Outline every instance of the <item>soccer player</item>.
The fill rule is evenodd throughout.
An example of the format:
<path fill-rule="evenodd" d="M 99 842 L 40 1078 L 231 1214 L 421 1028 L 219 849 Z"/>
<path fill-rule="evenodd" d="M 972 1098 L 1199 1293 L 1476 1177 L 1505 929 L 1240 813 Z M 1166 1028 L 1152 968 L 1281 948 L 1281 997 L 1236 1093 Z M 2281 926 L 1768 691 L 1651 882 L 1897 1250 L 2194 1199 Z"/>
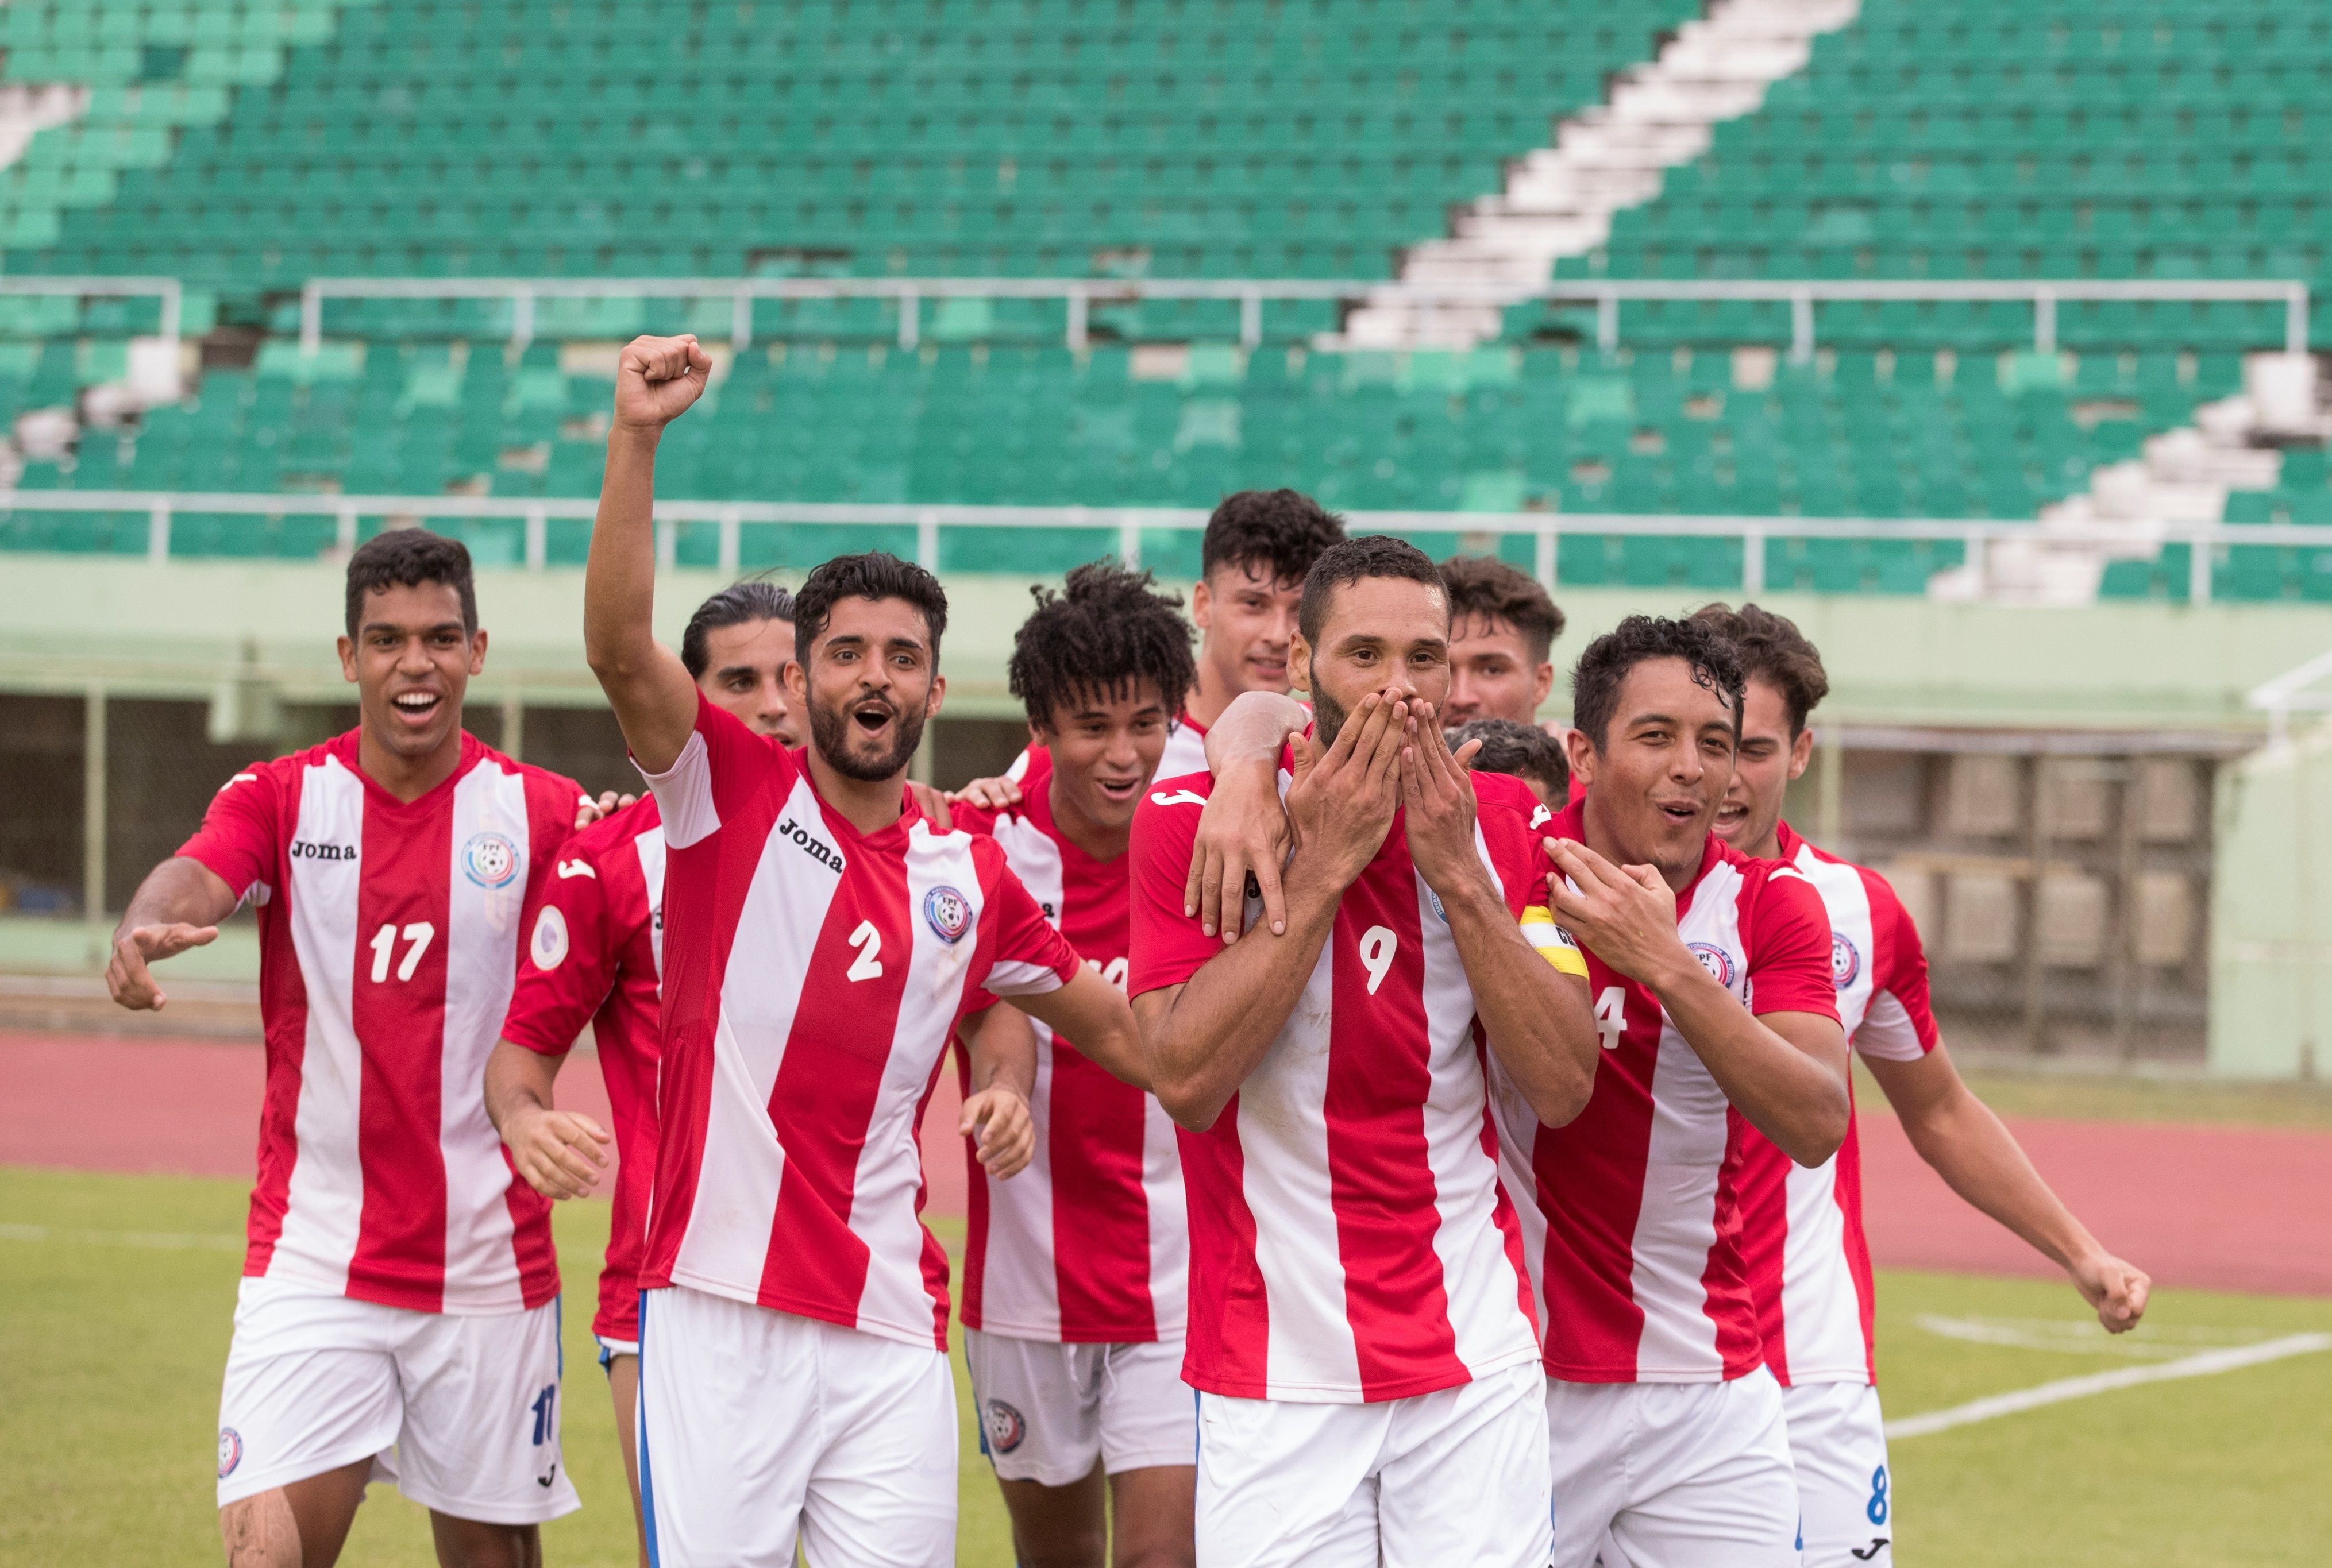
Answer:
<path fill-rule="evenodd" d="M 1451 617 L 1451 685 L 1441 716 L 1446 725 L 1458 726 L 1480 718 L 1502 718 L 1530 726 L 1552 689 L 1554 670 L 1549 657 L 1552 644 L 1564 626 L 1564 618 L 1544 586 L 1511 565 L 1493 557 L 1455 556 L 1438 566 L 1449 595 Z"/>
<path fill-rule="evenodd" d="M 1497 1098 L 1510 1179 L 1522 1202 L 1527 1252 L 1543 1318 L 1557 1568 L 1587 1568 L 1607 1530 L 1634 1568 L 1723 1563 L 1729 1568 L 1795 1565 L 1798 1509 L 1779 1385 L 1766 1370 L 1740 1247 L 1734 1167 L 1752 1126 L 1800 1164 L 1817 1166 L 1836 1153 L 1849 1123 L 1845 1040 L 1836 1016 L 1827 922 L 1813 887 L 1794 870 L 1742 856 L 1711 833 L 1737 749 L 1743 675 L 1730 646 L 1702 622 L 1636 616 L 1588 646 L 1576 667 L 1570 765 L 1585 793 L 1551 822 L 1554 916 L 1585 950 L 1602 1053 L 1591 1099 L 1569 1126 L 1542 1125 L 1511 1095 Z"/>
<path fill-rule="evenodd" d="M 938 666 L 947 602 L 929 572 L 878 552 L 835 558 L 813 571 L 797 594 L 796 656 L 787 679 L 811 739 L 798 754 L 753 732 L 705 695 L 652 632 L 654 457 L 664 428 L 701 395 L 711 360 L 693 337 L 636 339 L 621 353 L 604 485 L 586 576 L 585 651 L 656 798 L 666 844 L 658 1146 L 639 1313 L 638 1468 L 650 1554 L 668 1568 L 788 1568 L 799 1544 L 812 1562 L 952 1563 L 957 1487 L 954 1385 L 946 1364 L 946 1259 L 918 1220 L 922 1183 L 915 1129 L 947 1041 L 964 1014 L 1007 995 L 1108 1068 L 1141 1076 L 1141 1045 L 1124 1000 L 1047 923 L 992 841 L 932 828 L 904 789 L 906 767 L 944 693 Z M 1027 1155 L 1035 1055 L 979 1049 L 965 1112 L 982 1145 Z"/>
<path fill-rule="evenodd" d="M 1166 1568 L 1192 1562 L 1195 1409 L 1181 1378 L 1188 1243 L 1181 1174 L 1173 1126 L 1154 1098 L 1104 1071 L 1066 1039 L 1040 1029 L 1033 1109 L 1037 1153 L 1029 1169 L 1008 1183 L 971 1164 L 970 1221 L 962 1278 L 966 1353 L 988 1451 L 1010 1513 L 1020 1568 Z M 1027 706 L 1033 742 L 1051 759 L 1043 787 L 1001 814 L 959 804 L 956 826 L 993 837 L 1050 920 L 1104 978 L 1123 988 L 1128 966 L 1128 851 L 1131 825 L 1193 676 L 1190 630 L 1172 598 L 1151 592 L 1151 577 L 1097 563 L 1072 570 L 1062 593 L 1038 590 L 1037 610 L 1018 631 L 1009 665 L 1010 690 Z"/>
<path fill-rule="evenodd" d="M 1812 846 L 1781 819 L 1786 785 L 1807 767 L 1813 738 L 1806 719 L 1829 689 L 1820 654 L 1790 621 L 1749 603 L 1737 611 L 1714 603 L 1694 616 L 1730 641 L 1747 675 L 1740 759 L 1716 818 L 1717 832 L 1741 854 L 1792 864 L 1820 892 L 1826 906 L 1832 973 L 1849 1041 L 1893 1105 L 1913 1145 L 1958 1193 L 2062 1267 L 2109 1333 L 2127 1332 L 2141 1318 L 2151 1287 L 2146 1274 L 2107 1251 L 2049 1189 L 2005 1127 L 1960 1079 L 1929 1009 L 1926 963 L 1917 931 L 1886 879 Z M 1761 1137 L 1746 1141 L 1741 1164 L 1743 1238 L 1767 1365 L 1781 1382 L 1804 1522 L 1806 1568 L 1840 1568 L 1889 1560 L 1893 1505 L 1875 1373 L 1871 1266 L 1863 1230 L 1857 1136 L 1850 1124 L 1837 1156 L 1814 1166 L 1793 1164 Z"/>
<path fill-rule="evenodd" d="M 1432 562 L 1402 541 L 1375 536 L 1333 546 L 1306 575 L 1289 673 L 1314 701 L 1316 732 L 1297 737 L 1284 775 L 1281 740 L 1309 717 L 1285 698 L 1267 729 L 1210 740 L 1220 774 L 1161 779 L 1137 811 L 1133 841 L 1133 984 L 1157 1095 L 1180 1126 L 1193 1255 L 1185 1379 L 1200 1392 L 1196 1524 L 1199 1560 L 1209 1564 L 1543 1564 L 1547 1547 L 1545 1416 L 1516 1217 L 1499 1181 L 1484 1063 L 1496 1059 L 1535 1114 L 1558 1124 L 1576 1113 L 1592 1078 L 1596 1036 L 1573 951 L 1557 948 L 1543 910 L 1528 920 L 1547 949 L 1535 953 L 1522 923 L 1544 896 L 1546 865 L 1527 821 L 1538 803 L 1511 780 L 1470 774 L 1445 746 L 1435 709 L 1448 691 L 1448 600 Z M 1205 930 L 1184 894 L 1199 810 L 1216 791 L 1276 803 L 1282 777 L 1297 845 L 1285 869 L 1285 933 L 1252 928 L 1228 948 Z"/>
<path fill-rule="evenodd" d="M 1200 632 L 1196 679 L 1170 733 L 1158 774 L 1163 778 L 1206 770 L 1205 736 L 1236 698 L 1252 689 L 1284 694 L 1290 690 L 1289 653 L 1303 582 L 1321 553 L 1344 537 L 1341 520 L 1300 491 L 1242 491 L 1225 498 L 1210 517 L 1201 542 L 1201 575 L 1191 594 L 1191 616 Z M 1008 808 L 1036 788 L 1049 760 L 1043 746 L 1031 745 L 1003 776 L 972 781 L 952 797 L 989 810 Z"/>
<path fill-rule="evenodd" d="M 231 1568 L 312 1568 L 336 1561 L 370 1478 L 387 1479 L 430 1510 L 439 1561 L 447 1565 L 539 1563 L 538 1525 L 578 1506 L 560 1459 L 558 1277 L 545 1201 L 513 1175 L 485 1113 L 481 1079 L 519 966 L 525 900 L 547 880 L 582 803 L 574 782 L 502 756 L 462 729 L 463 697 L 487 655 L 465 548 L 417 528 L 378 535 L 349 558 L 340 665 L 358 690 L 359 726 L 331 741 L 239 772 L 219 791 L 195 837 L 144 879 L 117 930 L 107 981 L 115 1001 L 134 1011 L 165 1003 L 149 965 L 215 937 L 216 924 L 244 900 L 257 907 L 267 1073 L 247 1249 L 221 1401 L 216 1497 Z"/>
<path fill-rule="evenodd" d="M 525 919 L 530 946 L 485 1079 L 486 1107 L 521 1176 L 546 1198 L 567 1198 L 596 1189 L 611 1143 L 619 1160 L 593 1328 L 611 1392 L 636 1519 L 639 1494 L 633 1427 L 638 1373 L 636 1313 L 649 1184 L 655 1166 L 655 1113 L 664 841 L 655 803 L 648 798 L 579 832 L 564 848 Z M 794 656 L 792 596 L 767 582 L 746 581 L 721 590 L 700 604 L 683 632 L 680 658 L 702 691 L 755 731 L 789 746 L 799 744 L 783 677 Z M 567 1053 L 589 1023 L 615 1126 L 606 1129 L 587 1115 L 553 1109 L 552 1086 Z"/>
<path fill-rule="evenodd" d="M 1562 742 L 1543 728 L 1505 718 L 1477 718 L 1448 729 L 1446 742 L 1454 753 L 1470 742 L 1481 743 L 1471 762 L 1475 771 L 1512 775 L 1522 779 L 1550 812 L 1563 809 L 1570 795 L 1570 774 Z"/>

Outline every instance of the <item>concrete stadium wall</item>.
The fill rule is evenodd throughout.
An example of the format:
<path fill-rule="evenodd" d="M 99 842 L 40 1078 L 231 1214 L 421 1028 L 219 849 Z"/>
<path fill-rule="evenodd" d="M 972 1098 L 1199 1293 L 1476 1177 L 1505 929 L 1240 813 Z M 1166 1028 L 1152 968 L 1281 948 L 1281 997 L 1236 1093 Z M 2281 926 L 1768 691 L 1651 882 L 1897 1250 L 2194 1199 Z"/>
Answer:
<path fill-rule="evenodd" d="M 2332 725 L 2319 725 L 2242 757 L 2222 770 L 2214 804 L 2218 862 L 2213 889 L 2209 1062 L 2214 1075 L 2250 1078 L 2318 1077 L 2332 1067 Z"/>

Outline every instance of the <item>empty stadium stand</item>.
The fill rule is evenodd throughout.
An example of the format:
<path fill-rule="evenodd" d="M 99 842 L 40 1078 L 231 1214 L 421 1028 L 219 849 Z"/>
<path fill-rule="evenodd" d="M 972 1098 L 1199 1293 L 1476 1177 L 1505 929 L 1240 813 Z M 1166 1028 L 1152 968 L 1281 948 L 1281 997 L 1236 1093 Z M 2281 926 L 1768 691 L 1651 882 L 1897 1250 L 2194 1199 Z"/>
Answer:
<path fill-rule="evenodd" d="M 156 300 L 0 296 L 0 420 L 15 427 L 16 489 L 576 497 L 596 489 L 615 343 L 643 329 L 730 336 L 728 301 L 610 298 L 537 300 L 521 343 L 509 299 L 335 299 L 317 353 L 301 351 L 299 287 L 313 277 L 1393 278 L 1425 254 L 1471 266 L 1527 232 L 1521 266 L 1544 279 L 2291 278 L 2321 282 L 2332 204 L 2321 196 L 2332 24 L 2321 7 L 2260 0 L 1926 7 L 1888 0 L 1757 0 L 1792 40 L 1745 86 L 1581 230 L 1532 160 L 1641 85 L 1680 92 L 1712 53 L 1692 0 L 1612 7 L 1601 0 L 923 1 L 840 5 L 553 0 L 500 5 L 416 0 L 15 0 L 0 7 L 1 235 L 7 273 L 181 278 L 194 374 L 180 396 L 139 412 L 90 395 L 129 376 L 130 343 L 159 329 Z M 1473 348 L 1360 349 L 1332 300 L 1272 302 L 1247 348 L 1237 301 L 1097 301 L 1085 350 L 1064 348 L 1059 300 L 927 300 L 918 347 L 903 350 L 895 300 L 758 300 L 708 403 L 666 446 L 670 493 L 703 499 L 1204 507 L 1227 489 L 1295 481 L 1348 508 L 1898 518 L 2111 517 L 2102 474 L 2200 461 L 2203 510 L 2232 522 L 2332 523 L 2320 432 L 2221 419 L 2219 449 L 2193 457 L 2197 411 L 2250 398 L 2243 355 L 2284 342 L 2280 304 L 2060 302 L 2053 350 L 2036 350 L 2031 307 L 1905 300 L 1821 305 L 1818 354 L 1793 360 L 1786 303 L 1631 302 L 1615 351 L 1575 303 L 1513 303 Z M 1948 542 L 1773 540 L 1764 581 L 1828 592 L 1919 593 L 1960 557 Z M 1593 536 L 1562 541 L 1562 581 L 1735 586 L 1740 544 Z M 330 518 L 182 516 L 173 553 L 308 556 L 333 545 Z M 143 517 L 19 508 L 0 516 L 0 548 L 143 551 Z M 2253 598 L 2332 598 L 2332 551 L 2246 546 L 2226 552 L 2221 592 Z M 1095 551 L 1094 534 L 968 537 L 942 559 L 955 570 L 1050 571 Z M 2183 555 L 2139 540 L 2082 577 L 2087 591 L 2178 598 L 2191 581 Z M 745 565 L 805 563 L 835 540 L 808 527 L 758 535 Z M 472 531 L 489 560 L 515 549 L 501 522 Z M 579 560 L 580 533 L 561 524 L 548 558 Z"/>

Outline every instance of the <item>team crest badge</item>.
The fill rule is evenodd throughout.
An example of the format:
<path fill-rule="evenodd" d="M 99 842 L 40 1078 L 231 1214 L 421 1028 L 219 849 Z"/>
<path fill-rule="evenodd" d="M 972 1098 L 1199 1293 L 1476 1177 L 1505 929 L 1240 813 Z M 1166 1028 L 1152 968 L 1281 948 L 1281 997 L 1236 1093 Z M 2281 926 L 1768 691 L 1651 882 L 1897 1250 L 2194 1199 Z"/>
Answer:
<path fill-rule="evenodd" d="M 1700 942 L 1687 944 L 1688 948 L 1706 971 L 1722 985 L 1729 989 L 1735 979 L 1735 964 L 1730 954 L 1716 945 Z"/>
<path fill-rule="evenodd" d="M 1858 948 L 1845 934 L 1833 931 L 1832 963 L 1834 986 L 1842 990 L 1853 984 L 1859 973 L 1860 956 Z"/>
<path fill-rule="evenodd" d="M 556 905 L 545 904 L 540 910 L 530 942 L 530 952 L 536 967 L 545 972 L 556 969 L 567 955 L 569 946 L 569 932 L 562 912 Z"/>
<path fill-rule="evenodd" d="M 1025 1419 L 1018 1410 L 1003 1401 L 992 1399 L 987 1402 L 983 1415 L 983 1429 L 990 1450 L 997 1453 L 1011 1453 L 1025 1440 L 1027 1430 Z"/>
<path fill-rule="evenodd" d="M 217 1474 L 220 1480 L 228 1478 L 237 1468 L 243 1454 L 243 1443 L 238 1432 L 231 1427 L 221 1427 L 218 1435 L 218 1457 Z"/>
<path fill-rule="evenodd" d="M 506 886 L 516 877 L 519 867 L 519 851 L 511 838 L 498 832 L 485 832 L 473 835 L 463 848 L 461 859 L 465 875 L 475 884 L 492 889 Z"/>
<path fill-rule="evenodd" d="M 961 892 L 950 886 L 937 886 L 926 892 L 922 907 L 924 917 L 935 935 L 951 946 L 961 941 L 972 926 L 972 911 L 970 903 Z"/>

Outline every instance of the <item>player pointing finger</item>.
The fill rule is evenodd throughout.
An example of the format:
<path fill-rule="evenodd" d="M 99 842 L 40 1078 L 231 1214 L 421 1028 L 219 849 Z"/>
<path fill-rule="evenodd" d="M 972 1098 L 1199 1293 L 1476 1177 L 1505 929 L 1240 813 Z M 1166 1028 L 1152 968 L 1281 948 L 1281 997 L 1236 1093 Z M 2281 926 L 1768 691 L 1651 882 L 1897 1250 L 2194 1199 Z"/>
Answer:
<path fill-rule="evenodd" d="M 127 1009 L 160 1011 L 167 997 L 152 977 L 148 964 L 169 958 L 192 947 L 206 945 L 216 937 L 217 927 L 178 922 L 139 927 L 121 933 L 115 940 L 106 975 L 110 993 L 115 1002 Z"/>

